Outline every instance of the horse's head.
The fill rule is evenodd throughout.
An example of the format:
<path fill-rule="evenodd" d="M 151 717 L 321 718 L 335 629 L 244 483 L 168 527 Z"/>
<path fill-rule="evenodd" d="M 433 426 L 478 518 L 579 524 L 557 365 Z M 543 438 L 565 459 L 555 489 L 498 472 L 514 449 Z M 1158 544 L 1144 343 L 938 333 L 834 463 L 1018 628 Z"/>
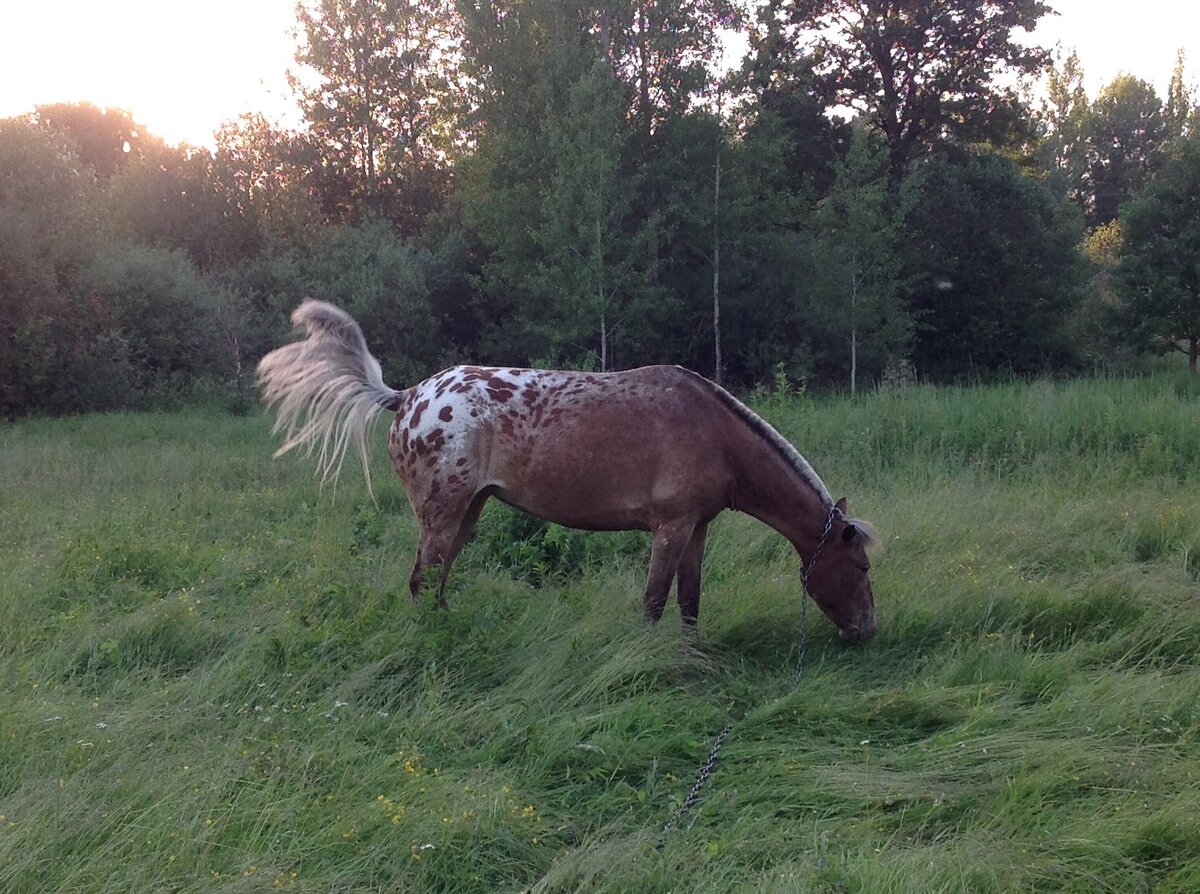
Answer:
<path fill-rule="evenodd" d="M 863 521 L 845 517 L 846 501 L 843 497 L 835 505 L 830 526 L 814 562 L 810 563 L 807 588 L 821 610 L 837 627 L 842 639 L 853 644 L 868 641 L 877 631 L 873 595 L 869 578 L 870 562 L 866 550 L 877 541 L 873 529 Z"/>

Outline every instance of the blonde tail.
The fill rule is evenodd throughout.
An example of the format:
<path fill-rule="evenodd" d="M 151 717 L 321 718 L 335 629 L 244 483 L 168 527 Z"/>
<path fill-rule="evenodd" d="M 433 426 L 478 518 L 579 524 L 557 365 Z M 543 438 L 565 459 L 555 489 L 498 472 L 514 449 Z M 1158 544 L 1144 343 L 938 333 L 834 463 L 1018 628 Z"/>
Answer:
<path fill-rule="evenodd" d="M 369 491 L 371 487 L 366 436 L 370 421 L 383 409 L 397 409 L 402 395 L 384 384 L 380 365 L 370 353 L 359 324 L 348 314 L 330 303 L 308 299 L 292 315 L 293 324 L 306 329 L 307 337 L 270 352 L 258 363 L 258 376 L 265 402 L 278 410 L 272 434 L 284 433 L 284 444 L 275 452 L 276 457 L 298 447 L 315 456 L 322 482 L 337 479 L 348 448 L 353 441 L 360 455 Z"/>

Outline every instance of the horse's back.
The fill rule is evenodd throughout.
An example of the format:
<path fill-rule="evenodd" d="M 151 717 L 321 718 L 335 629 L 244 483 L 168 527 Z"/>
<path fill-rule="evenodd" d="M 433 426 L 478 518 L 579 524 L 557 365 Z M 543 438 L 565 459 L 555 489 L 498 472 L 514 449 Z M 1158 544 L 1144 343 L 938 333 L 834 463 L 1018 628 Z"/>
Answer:
<path fill-rule="evenodd" d="M 411 495 L 421 499 L 427 483 L 449 478 L 454 485 L 467 475 L 475 489 L 492 488 L 500 498 L 534 514 L 574 526 L 594 528 L 651 527 L 659 516 L 696 511 L 710 515 L 722 508 L 727 471 L 722 464 L 722 428 L 729 420 L 701 378 L 678 367 L 658 366 L 606 374 L 564 371 L 463 366 L 445 370 L 410 390 L 398 411 L 391 438 L 395 466 Z"/>

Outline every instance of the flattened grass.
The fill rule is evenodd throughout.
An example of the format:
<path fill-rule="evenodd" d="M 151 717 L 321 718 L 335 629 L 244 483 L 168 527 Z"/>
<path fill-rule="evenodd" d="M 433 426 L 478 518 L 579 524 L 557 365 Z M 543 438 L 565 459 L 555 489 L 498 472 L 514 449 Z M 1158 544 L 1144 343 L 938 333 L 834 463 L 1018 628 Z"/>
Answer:
<path fill-rule="evenodd" d="M 919 388 L 850 400 L 769 397 L 758 408 L 804 451 L 832 489 L 878 526 L 887 546 L 874 562 L 881 633 L 866 648 L 844 648 L 817 610 L 806 612 L 807 662 L 801 685 L 793 685 L 794 647 L 801 624 L 797 561 L 781 538 L 746 517 L 726 514 L 711 532 L 699 641 L 687 641 L 673 616 L 648 631 L 638 611 L 645 553 L 637 537 L 582 535 L 534 526 L 495 506 L 454 571 L 449 612 L 411 606 L 405 590 L 415 536 L 410 510 L 378 457 L 379 513 L 353 475 L 321 494 L 303 461 L 272 461 L 267 419 L 192 412 L 28 421 L 0 432 L 0 891 L 14 891 L 964 891 L 1195 891 L 1200 884 L 1200 396 L 1191 383 L 1159 378 L 958 389 Z M 722 724 L 736 724 L 701 801 L 672 834 L 662 834 Z"/>

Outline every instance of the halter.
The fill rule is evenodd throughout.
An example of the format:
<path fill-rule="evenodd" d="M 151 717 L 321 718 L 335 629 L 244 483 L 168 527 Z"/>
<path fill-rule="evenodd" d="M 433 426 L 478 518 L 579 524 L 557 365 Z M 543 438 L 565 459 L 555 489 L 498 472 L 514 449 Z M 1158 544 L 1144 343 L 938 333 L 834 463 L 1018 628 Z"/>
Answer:
<path fill-rule="evenodd" d="M 824 528 L 817 547 L 807 565 L 802 564 L 801 577 L 803 588 L 808 595 L 812 595 L 808 589 L 808 581 L 816 562 L 828 540 L 835 519 L 840 513 L 836 506 L 831 506 Z"/>

